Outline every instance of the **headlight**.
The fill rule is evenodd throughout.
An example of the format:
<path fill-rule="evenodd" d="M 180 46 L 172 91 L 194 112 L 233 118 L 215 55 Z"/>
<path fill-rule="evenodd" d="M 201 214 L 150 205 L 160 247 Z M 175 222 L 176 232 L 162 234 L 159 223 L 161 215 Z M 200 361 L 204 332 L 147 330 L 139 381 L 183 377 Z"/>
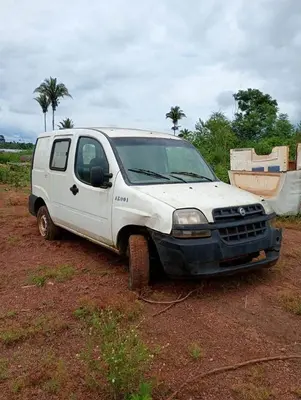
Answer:
<path fill-rule="evenodd" d="M 274 213 L 274 211 L 271 205 L 265 200 L 263 200 L 262 203 L 263 206 L 266 214 L 268 215 Z"/>
<path fill-rule="evenodd" d="M 193 225 L 198 226 L 198 225 L 207 224 L 208 222 L 207 218 L 205 217 L 203 213 L 196 209 L 179 209 L 174 212 L 173 217 L 173 225 L 172 236 L 180 238 L 205 238 L 211 236 L 211 231 L 207 229 L 206 230 L 202 229 L 193 229 Z"/>
<path fill-rule="evenodd" d="M 196 209 L 181 209 L 174 211 L 173 218 L 173 224 L 176 225 L 195 225 L 204 224 L 208 223 L 208 221 L 204 215 L 203 213 Z"/>

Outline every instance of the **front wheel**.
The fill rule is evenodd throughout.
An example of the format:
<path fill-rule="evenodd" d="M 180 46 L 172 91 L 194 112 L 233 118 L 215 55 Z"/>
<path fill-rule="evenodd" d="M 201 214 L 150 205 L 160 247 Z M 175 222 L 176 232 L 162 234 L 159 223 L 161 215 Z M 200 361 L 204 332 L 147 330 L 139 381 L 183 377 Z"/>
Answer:
<path fill-rule="evenodd" d="M 149 251 L 147 239 L 142 235 L 131 235 L 129 239 L 129 288 L 132 290 L 140 290 L 149 285 L 149 272 L 150 268 L 149 255 Z"/>
<path fill-rule="evenodd" d="M 42 237 L 46 240 L 54 240 L 59 238 L 60 234 L 60 230 L 53 222 L 49 214 L 48 210 L 46 206 L 43 206 L 39 208 L 37 215 L 37 220 L 39 231 Z"/>

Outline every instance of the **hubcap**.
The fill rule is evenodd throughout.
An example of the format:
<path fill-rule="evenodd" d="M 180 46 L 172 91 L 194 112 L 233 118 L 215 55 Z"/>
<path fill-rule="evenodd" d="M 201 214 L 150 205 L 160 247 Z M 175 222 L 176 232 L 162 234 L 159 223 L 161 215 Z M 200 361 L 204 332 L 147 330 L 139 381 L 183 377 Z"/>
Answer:
<path fill-rule="evenodd" d="M 39 228 L 40 234 L 44 237 L 46 236 L 47 230 L 47 219 L 45 215 L 42 215 L 39 221 Z"/>

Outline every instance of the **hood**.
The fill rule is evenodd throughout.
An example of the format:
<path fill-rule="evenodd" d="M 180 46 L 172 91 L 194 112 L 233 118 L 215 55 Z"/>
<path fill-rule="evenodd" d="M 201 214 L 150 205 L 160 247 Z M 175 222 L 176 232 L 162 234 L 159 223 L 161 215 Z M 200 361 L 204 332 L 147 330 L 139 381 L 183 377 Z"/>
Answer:
<path fill-rule="evenodd" d="M 203 212 L 209 222 L 213 222 L 212 211 L 215 208 L 247 205 L 262 202 L 262 198 L 251 193 L 222 182 L 201 182 L 203 183 L 171 184 L 156 185 L 138 186 L 134 188 L 139 191 L 167 204 L 175 209 L 182 208 L 196 208 Z"/>

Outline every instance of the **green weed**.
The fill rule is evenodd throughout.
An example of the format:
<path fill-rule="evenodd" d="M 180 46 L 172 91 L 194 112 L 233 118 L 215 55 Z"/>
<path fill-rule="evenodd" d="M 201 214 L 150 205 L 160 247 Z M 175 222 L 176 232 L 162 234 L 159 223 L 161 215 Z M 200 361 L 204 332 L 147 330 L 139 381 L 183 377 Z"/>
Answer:
<path fill-rule="evenodd" d="M 24 387 L 25 386 L 24 381 L 24 379 L 22 378 L 18 378 L 12 382 L 11 389 L 14 394 L 16 394 L 20 392 Z"/>
<path fill-rule="evenodd" d="M 152 400 L 152 387 L 150 383 L 146 383 L 144 382 L 140 384 L 138 392 L 129 396 L 129 400 Z"/>
<path fill-rule="evenodd" d="M 192 343 L 189 347 L 189 353 L 191 357 L 195 360 L 196 360 L 202 357 L 203 356 L 203 352 L 200 346 L 196 343 Z"/>
<path fill-rule="evenodd" d="M 28 279 L 28 283 L 41 287 L 45 285 L 48 280 L 52 279 L 56 281 L 57 282 L 64 282 L 70 279 L 74 276 L 75 272 L 74 268 L 68 265 L 64 265 L 52 268 L 46 267 L 42 267 L 38 268 L 37 273 L 37 274 L 30 275 Z"/>
<path fill-rule="evenodd" d="M 238 400 L 268 400 L 272 398 L 272 394 L 271 390 L 265 387 L 261 387 L 252 383 L 246 383 L 244 384 L 237 385 L 232 388 L 232 389 L 237 396 Z"/>
<path fill-rule="evenodd" d="M 68 324 L 60 320 L 47 316 L 43 316 L 33 321 L 32 325 L 13 327 L 7 330 L 0 331 L 0 342 L 7 346 L 12 345 L 18 342 L 23 341 L 38 334 L 43 334 L 47 335 L 53 332 L 57 332 L 68 328 Z"/>
<path fill-rule="evenodd" d="M 30 182 L 30 166 L 26 165 L 16 165 L 4 164 L 0 164 L 0 184 L 7 184 L 12 185 L 16 187 L 21 187 L 28 186 Z"/>
<path fill-rule="evenodd" d="M 301 296 L 296 294 L 289 293 L 285 293 L 281 295 L 280 300 L 284 309 L 296 315 L 301 315 Z"/>
<path fill-rule="evenodd" d="M 9 311 L 5 313 L 0 315 L 0 320 L 9 319 L 10 319 L 14 318 L 17 314 L 17 312 L 12 310 Z"/>
<path fill-rule="evenodd" d="M 139 390 L 146 390 L 145 374 L 149 367 L 153 357 L 149 350 L 140 337 L 136 329 L 130 325 L 127 316 L 115 310 L 110 309 L 94 311 L 90 314 L 87 310 L 79 309 L 74 312 L 80 318 L 84 318 L 87 324 L 89 335 L 89 339 L 86 348 L 82 356 L 87 368 L 88 374 L 88 383 L 90 387 L 99 387 L 104 372 L 106 380 L 115 398 L 126 398 L 130 395 L 134 396 L 139 396 Z M 144 396 L 133 398 L 146 400 L 150 397 Z"/>
<path fill-rule="evenodd" d="M 8 360 L 6 359 L 0 359 L 0 382 L 7 379 L 8 377 Z"/>

